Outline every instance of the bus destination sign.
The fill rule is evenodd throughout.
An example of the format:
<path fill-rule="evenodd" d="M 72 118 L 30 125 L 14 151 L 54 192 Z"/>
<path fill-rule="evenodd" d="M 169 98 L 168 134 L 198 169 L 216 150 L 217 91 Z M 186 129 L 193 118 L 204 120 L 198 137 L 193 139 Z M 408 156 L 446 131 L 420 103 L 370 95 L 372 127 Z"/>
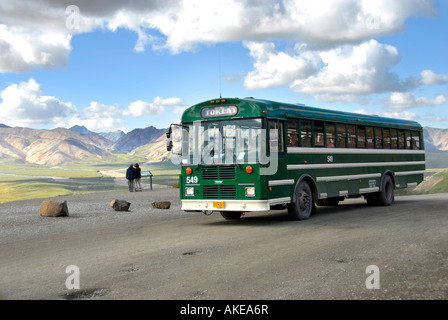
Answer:
<path fill-rule="evenodd" d="M 204 107 L 201 111 L 201 116 L 204 118 L 225 117 L 237 115 L 238 111 L 238 110 L 237 106 L 233 105 L 228 105 L 226 106 Z"/>

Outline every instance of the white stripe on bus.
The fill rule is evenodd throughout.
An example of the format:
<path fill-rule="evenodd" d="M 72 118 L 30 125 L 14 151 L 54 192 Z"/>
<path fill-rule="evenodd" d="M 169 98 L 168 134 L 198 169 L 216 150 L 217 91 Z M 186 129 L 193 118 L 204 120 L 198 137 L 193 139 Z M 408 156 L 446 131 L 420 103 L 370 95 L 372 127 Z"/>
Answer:
<path fill-rule="evenodd" d="M 395 176 L 401 176 L 412 175 L 423 174 L 426 172 L 423 170 L 419 170 L 421 171 L 407 171 L 399 172 L 395 172 Z"/>
<path fill-rule="evenodd" d="M 379 162 L 357 163 L 338 163 L 316 164 L 295 164 L 287 165 L 287 170 L 311 169 L 326 169 L 349 168 L 369 167 L 384 166 L 396 166 L 425 165 L 425 161 L 407 161 L 403 162 Z"/>
<path fill-rule="evenodd" d="M 378 173 L 374 173 L 376 174 L 367 174 L 351 175 L 333 176 L 321 177 L 317 177 L 316 180 L 318 182 L 329 182 L 333 181 L 350 180 L 366 179 L 371 178 L 380 178 L 382 174 Z"/>
<path fill-rule="evenodd" d="M 294 179 L 286 179 L 284 180 L 270 180 L 269 182 L 269 186 L 276 186 L 287 185 L 291 185 L 295 183 Z"/>
<path fill-rule="evenodd" d="M 322 154 L 345 154 L 343 153 L 352 154 L 404 154 L 408 155 L 415 154 L 425 154 L 425 150 L 418 150 L 396 149 L 373 149 L 351 148 L 321 148 L 317 147 L 313 148 L 307 147 L 288 147 L 288 154 L 317 154 L 315 153 Z"/>

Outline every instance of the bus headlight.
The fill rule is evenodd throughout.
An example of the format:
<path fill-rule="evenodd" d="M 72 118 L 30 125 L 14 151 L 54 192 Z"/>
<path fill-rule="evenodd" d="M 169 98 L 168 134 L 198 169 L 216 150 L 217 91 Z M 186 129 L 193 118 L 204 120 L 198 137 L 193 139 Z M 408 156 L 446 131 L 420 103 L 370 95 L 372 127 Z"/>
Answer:
<path fill-rule="evenodd" d="M 255 197 L 255 187 L 246 187 L 245 189 L 245 193 L 246 197 Z"/>
<path fill-rule="evenodd" d="M 185 196 L 194 196 L 194 187 L 186 187 L 185 190 Z"/>

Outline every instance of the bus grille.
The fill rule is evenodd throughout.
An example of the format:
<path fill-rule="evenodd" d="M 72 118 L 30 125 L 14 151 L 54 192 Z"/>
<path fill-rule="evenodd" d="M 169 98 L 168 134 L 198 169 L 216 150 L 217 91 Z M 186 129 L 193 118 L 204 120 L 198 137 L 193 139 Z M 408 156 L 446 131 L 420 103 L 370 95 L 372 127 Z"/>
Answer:
<path fill-rule="evenodd" d="M 236 187 L 233 185 L 207 185 L 203 187 L 203 195 L 204 199 L 236 199 Z"/>
<path fill-rule="evenodd" d="M 204 166 L 203 169 L 203 180 L 230 180 L 235 179 L 235 166 Z"/>
<path fill-rule="evenodd" d="M 203 180 L 217 180 L 218 178 L 218 168 L 217 166 L 205 167 L 204 165 L 203 170 Z"/>

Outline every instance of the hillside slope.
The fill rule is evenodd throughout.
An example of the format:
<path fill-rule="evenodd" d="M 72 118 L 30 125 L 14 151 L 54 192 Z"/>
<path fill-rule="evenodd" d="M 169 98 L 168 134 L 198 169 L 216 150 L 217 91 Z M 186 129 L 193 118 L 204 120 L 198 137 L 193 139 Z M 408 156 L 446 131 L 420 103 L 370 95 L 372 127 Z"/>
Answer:
<path fill-rule="evenodd" d="M 32 163 L 48 165 L 55 165 L 71 161 L 79 160 L 90 157 L 100 157 L 107 154 L 112 142 L 96 134 L 81 135 L 68 129 L 58 128 L 51 130 L 41 130 L 18 127 L 13 128 L 0 128 L 0 154 Z"/>

